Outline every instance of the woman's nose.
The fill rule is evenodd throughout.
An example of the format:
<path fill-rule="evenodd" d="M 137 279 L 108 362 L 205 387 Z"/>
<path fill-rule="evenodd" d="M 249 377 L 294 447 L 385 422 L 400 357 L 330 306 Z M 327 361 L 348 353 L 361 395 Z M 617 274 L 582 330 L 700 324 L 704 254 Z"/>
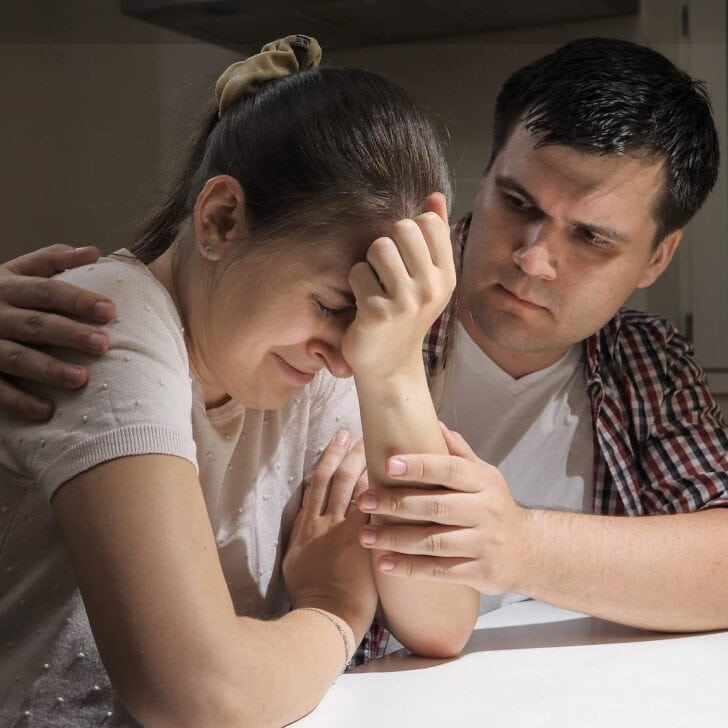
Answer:
<path fill-rule="evenodd" d="M 326 367 L 335 377 L 342 378 L 351 377 L 352 371 L 343 356 L 340 345 L 327 342 L 321 339 L 314 339 L 309 342 L 308 347 L 309 353 L 315 357 L 321 359 Z"/>

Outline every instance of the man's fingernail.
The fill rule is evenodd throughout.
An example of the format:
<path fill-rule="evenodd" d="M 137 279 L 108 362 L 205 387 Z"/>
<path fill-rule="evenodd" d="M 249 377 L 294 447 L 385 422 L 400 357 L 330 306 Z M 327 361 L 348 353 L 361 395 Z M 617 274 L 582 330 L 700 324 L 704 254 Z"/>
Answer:
<path fill-rule="evenodd" d="M 395 567 L 395 563 L 392 559 L 387 557 L 382 557 L 379 562 L 379 566 L 380 570 L 385 572 L 389 572 L 393 571 Z"/>
<path fill-rule="evenodd" d="M 73 385 L 78 384 L 81 380 L 84 371 L 80 368 L 69 368 L 64 371 L 64 377 L 67 383 Z"/>
<path fill-rule="evenodd" d="M 49 403 L 32 402 L 31 407 L 32 411 L 37 417 L 47 418 L 51 415 L 53 410 L 53 406 Z"/>
<path fill-rule="evenodd" d="M 361 533 L 361 542 L 365 545 L 373 545 L 377 540 L 377 535 L 375 530 L 369 529 L 363 529 Z"/>
<path fill-rule="evenodd" d="M 402 475 L 406 473 L 407 469 L 406 462 L 398 458 L 394 457 L 388 461 L 388 475 Z"/>
<path fill-rule="evenodd" d="M 372 494 L 366 494 L 358 497 L 358 503 L 361 508 L 368 510 L 375 509 L 378 505 L 378 499 Z"/>
<path fill-rule="evenodd" d="M 340 430 L 336 435 L 334 439 L 334 442 L 339 445 L 342 445 L 347 443 L 349 439 L 349 435 L 348 431 L 344 430 Z"/>
<path fill-rule="evenodd" d="M 99 334 L 91 334 L 88 339 L 89 345 L 93 351 L 102 352 L 105 348 L 106 343 L 106 339 L 103 335 Z"/>
<path fill-rule="evenodd" d="M 98 302 L 94 305 L 93 310 L 94 316 L 101 319 L 107 319 L 112 317 L 114 309 L 112 304 L 108 302 Z"/>

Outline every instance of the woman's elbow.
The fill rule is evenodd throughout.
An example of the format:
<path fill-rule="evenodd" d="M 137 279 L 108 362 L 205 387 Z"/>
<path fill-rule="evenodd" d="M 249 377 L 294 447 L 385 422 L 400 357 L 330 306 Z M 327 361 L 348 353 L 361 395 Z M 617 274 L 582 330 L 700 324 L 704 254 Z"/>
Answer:
<path fill-rule="evenodd" d="M 456 658 L 463 650 L 471 635 L 471 630 L 452 632 L 447 634 L 433 635 L 417 635 L 405 640 L 399 638 L 403 645 L 412 653 L 422 657 L 445 660 Z"/>

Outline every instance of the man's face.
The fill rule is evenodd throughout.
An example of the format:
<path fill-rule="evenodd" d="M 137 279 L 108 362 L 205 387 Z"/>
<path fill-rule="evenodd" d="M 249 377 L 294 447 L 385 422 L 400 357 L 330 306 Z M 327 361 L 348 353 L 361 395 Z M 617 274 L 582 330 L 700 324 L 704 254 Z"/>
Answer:
<path fill-rule="evenodd" d="M 534 148 L 535 138 L 520 125 L 513 132 L 482 183 L 476 202 L 460 280 L 461 319 L 466 329 L 483 350 L 513 376 L 521 376 L 554 363 L 573 345 L 597 331 L 613 316 L 635 288 L 649 286 L 669 263 L 680 237 L 680 232 L 667 236 L 656 249 L 654 243 L 657 227 L 651 210 L 665 182 L 662 162 L 617 155 L 600 156 L 585 154 L 561 145 Z"/>

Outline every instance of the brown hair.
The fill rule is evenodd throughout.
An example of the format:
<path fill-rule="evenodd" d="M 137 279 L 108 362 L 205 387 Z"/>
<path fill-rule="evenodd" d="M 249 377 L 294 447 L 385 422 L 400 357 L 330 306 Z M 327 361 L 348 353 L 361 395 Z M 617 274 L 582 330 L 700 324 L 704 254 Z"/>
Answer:
<path fill-rule="evenodd" d="M 195 201 L 206 180 L 218 174 L 229 174 L 240 183 L 245 193 L 247 226 L 255 242 L 294 237 L 299 240 L 347 230 L 353 226 L 375 220 L 391 221 L 417 215 L 426 196 L 438 190 L 450 200 L 451 180 L 441 143 L 430 121 L 399 86 L 375 74 L 361 70 L 312 68 L 267 82 L 252 95 L 244 96 L 219 119 L 216 105 L 211 108 L 192 145 L 191 155 L 168 199 L 142 229 L 132 250 L 144 263 L 150 263 L 170 247 L 194 208 Z"/>

